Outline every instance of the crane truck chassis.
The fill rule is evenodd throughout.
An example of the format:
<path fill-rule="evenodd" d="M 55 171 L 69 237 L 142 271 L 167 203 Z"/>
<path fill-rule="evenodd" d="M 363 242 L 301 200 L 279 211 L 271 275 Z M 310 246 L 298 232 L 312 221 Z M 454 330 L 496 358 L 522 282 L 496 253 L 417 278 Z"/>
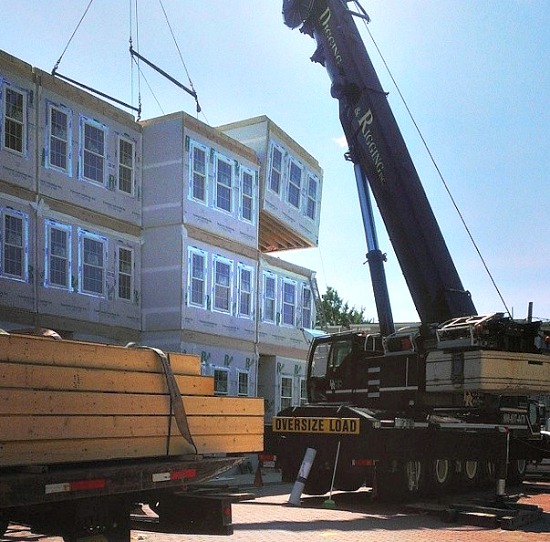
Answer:
<path fill-rule="evenodd" d="M 347 0 L 283 0 L 284 23 L 315 39 L 317 46 L 311 60 L 322 65 L 330 76 L 332 97 L 338 100 L 340 121 L 349 147 L 346 158 L 353 163 L 368 249 L 367 257 L 381 331 L 377 336 L 354 331 L 314 338 L 308 355 L 307 384 L 308 404 L 285 409 L 272 419 L 273 445 L 284 480 L 294 481 L 307 448 L 317 452 L 305 485 L 305 493 L 322 494 L 333 488 L 353 491 L 366 484 L 375 487 L 379 497 L 401 498 L 426 492 L 441 493 L 453 487 L 476 486 L 497 479 L 497 495 L 503 495 L 505 483 L 520 481 L 527 462 L 550 457 L 545 408 L 530 396 L 547 393 L 550 388 L 550 358 L 535 346 L 541 332 L 541 321 L 533 321 L 530 310 L 526 321 L 515 321 L 501 312 L 478 316 L 470 293 L 463 287 L 383 89 L 354 22 L 355 16 L 368 20 L 365 11 L 351 12 Z M 383 265 L 385 258 L 379 248 L 370 199 L 372 190 L 421 321 L 418 328 L 395 331 Z"/>

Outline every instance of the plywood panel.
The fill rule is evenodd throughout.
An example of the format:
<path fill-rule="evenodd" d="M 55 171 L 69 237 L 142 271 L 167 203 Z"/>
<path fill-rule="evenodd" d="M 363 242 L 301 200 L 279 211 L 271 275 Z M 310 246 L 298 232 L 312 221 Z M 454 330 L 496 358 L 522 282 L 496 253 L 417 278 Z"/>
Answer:
<path fill-rule="evenodd" d="M 90 369 L 15 363 L 0 363 L 0 387 L 41 390 L 94 391 L 129 393 L 169 394 L 164 374 L 131 371 L 122 371 Z M 185 395 L 214 395 L 214 382 L 212 377 L 200 376 L 176 375 L 176 380 L 181 393 Z"/>
<path fill-rule="evenodd" d="M 2 361 L 22 363 L 118 370 L 132 370 L 144 372 L 163 372 L 158 356 L 151 350 L 138 348 L 127 348 L 118 346 L 72 341 L 56 341 L 49 338 L 20 335 L 0 335 L 0 355 Z M 170 353 L 168 356 L 175 374 L 200 375 L 200 356 L 177 353 Z"/>

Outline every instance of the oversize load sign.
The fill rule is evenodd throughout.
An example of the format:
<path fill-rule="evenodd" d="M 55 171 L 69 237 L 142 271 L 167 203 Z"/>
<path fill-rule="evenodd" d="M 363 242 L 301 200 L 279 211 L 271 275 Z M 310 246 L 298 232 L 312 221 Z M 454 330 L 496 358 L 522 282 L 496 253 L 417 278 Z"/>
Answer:
<path fill-rule="evenodd" d="M 272 421 L 272 428 L 274 432 L 313 433 L 350 434 L 359 434 L 360 430 L 360 420 L 357 418 L 323 418 L 301 417 L 274 417 Z"/>

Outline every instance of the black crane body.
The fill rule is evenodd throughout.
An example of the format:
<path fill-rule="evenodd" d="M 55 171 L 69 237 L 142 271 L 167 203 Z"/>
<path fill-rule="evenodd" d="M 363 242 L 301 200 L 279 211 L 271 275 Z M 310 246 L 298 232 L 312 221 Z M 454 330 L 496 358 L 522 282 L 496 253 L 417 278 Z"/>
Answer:
<path fill-rule="evenodd" d="M 550 456 L 548 441 L 541 433 L 544 409 L 526 396 L 548 388 L 550 380 L 550 357 L 539 352 L 535 345 L 541 322 L 517 322 L 501 313 L 478 316 L 470 293 L 464 289 L 383 89 L 353 19 L 360 14 L 351 11 L 346 0 L 283 0 L 284 23 L 314 38 L 317 46 L 311 59 L 325 67 L 331 80 L 331 94 L 339 103 L 339 115 L 349 148 L 347 158 L 353 163 L 368 249 L 367 255 L 380 325 L 380 334 L 352 331 L 315 338 L 308 353 L 308 404 L 287 408 L 274 417 L 272 426 L 284 479 L 292 481 L 306 447 L 319 451 L 305 488 L 308 493 L 326 493 L 334 482 L 339 489 L 355 490 L 375 475 L 380 489 L 416 493 L 428 486 L 440 490 L 447 487 L 452 476 L 462 474 L 463 482 L 477 483 L 491 471 L 491 465 L 499 465 L 497 478 L 518 477 L 526 460 Z M 377 243 L 369 191 L 373 194 L 421 321 L 421 326 L 395 332 L 383 265 L 384 257 Z M 544 376 L 537 389 L 531 374 L 504 383 L 482 376 L 496 359 L 500 371 L 515 375 L 514 363 L 541 364 Z M 335 449 L 339 458 L 335 465 Z"/>

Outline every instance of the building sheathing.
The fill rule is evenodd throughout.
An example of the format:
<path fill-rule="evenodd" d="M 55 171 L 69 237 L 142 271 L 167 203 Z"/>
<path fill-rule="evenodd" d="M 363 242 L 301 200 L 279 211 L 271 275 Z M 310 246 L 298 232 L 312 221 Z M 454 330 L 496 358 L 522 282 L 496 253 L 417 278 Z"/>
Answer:
<path fill-rule="evenodd" d="M 315 273 L 268 254 L 277 250 L 317 246 L 323 170 L 315 159 L 267 117 L 256 117 L 218 130 L 183 112 L 137 122 L 132 115 L 83 90 L 0 51 L 0 203 L 2 251 L 0 258 L 0 327 L 9 330 L 33 328 L 56 328 L 65 338 L 122 344 L 133 341 L 169 350 L 200 354 L 205 374 L 225 373 L 227 386 L 220 393 L 255 395 L 261 393 L 272 410 L 281 406 L 281 377 L 292 378 L 295 394 L 291 400 L 299 405 L 307 345 L 306 328 L 312 327 L 316 314 L 310 286 Z M 20 153 L 5 145 L 6 95 L 24 97 L 23 146 Z M 103 138 L 101 181 L 92 181 L 84 175 L 83 134 L 88 127 Z M 97 293 L 83 291 L 84 244 L 88 239 L 104 250 L 100 256 L 101 282 Z M 65 167 L 52 166 L 52 110 L 67 119 L 67 130 L 60 135 L 65 145 Z M 56 256 L 50 232 L 62 233 L 67 244 L 62 251 L 68 275 L 64 284 L 51 283 L 52 257 Z M 192 197 L 193 149 L 206 150 L 205 201 Z M 271 148 L 275 145 L 280 149 L 284 167 L 279 195 L 268 189 Z M 298 206 L 285 196 L 291 160 L 303 173 Z M 122 143 L 127 142 L 133 151 L 131 186 L 119 184 Z M 4 247 L 20 241 L 23 267 L 20 277 L 9 273 Z M 203 298 L 198 300 L 195 280 L 200 275 L 189 270 L 192 255 L 204 256 Z M 121 254 L 131 254 L 131 292 L 121 290 Z M 314 218 L 304 214 L 308 175 L 317 181 L 313 204 Z M 217 167 L 231 171 L 231 187 L 220 186 Z M 22 226 L 21 239 L 10 231 L 6 215 Z M 252 195 L 242 182 L 242 172 L 253 176 Z M 228 189 L 229 199 L 218 199 L 219 187 Z M 275 287 L 266 302 L 266 280 Z M 289 304 L 288 295 L 294 293 L 294 301 Z M 229 272 L 220 278 L 220 269 Z"/>

